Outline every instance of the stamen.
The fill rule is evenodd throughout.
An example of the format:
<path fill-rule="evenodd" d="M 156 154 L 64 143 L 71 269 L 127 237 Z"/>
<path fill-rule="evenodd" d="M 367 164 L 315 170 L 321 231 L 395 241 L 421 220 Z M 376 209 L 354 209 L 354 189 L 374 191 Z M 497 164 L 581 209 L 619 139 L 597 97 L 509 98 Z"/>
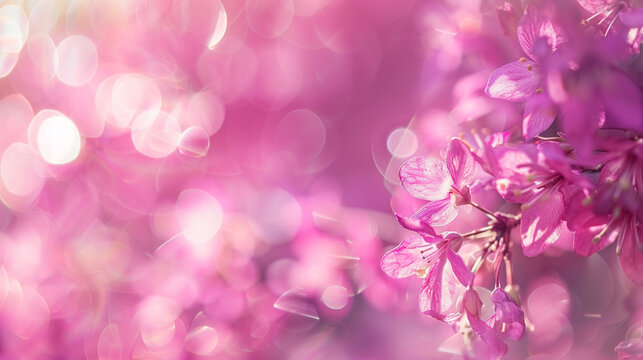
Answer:
<path fill-rule="evenodd" d="M 465 238 L 481 234 L 493 229 L 493 225 L 489 225 L 491 226 L 484 227 L 480 229 L 476 230 L 460 235 L 463 238 Z"/>
<path fill-rule="evenodd" d="M 604 37 L 606 37 L 610 30 L 613 25 L 618 18 L 618 16 L 614 16 L 614 17 L 609 24 L 608 27 L 605 32 Z"/>
<path fill-rule="evenodd" d="M 633 220 L 631 221 L 632 227 L 632 231 L 633 231 L 637 247 L 637 248 L 639 251 L 643 251 L 643 245 L 640 240 L 640 235 L 639 237 L 638 231 L 635 220 Z"/>
<path fill-rule="evenodd" d="M 626 217 L 621 224 L 618 234 L 616 252 L 617 256 L 620 256 L 622 249 L 623 244 L 625 240 L 626 236 L 625 236 L 628 230 L 629 225 L 631 225 L 636 237 L 638 235 L 635 226 L 636 220 L 634 217 L 626 215 Z"/>
<path fill-rule="evenodd" d="M 597 24 L 597 25 L 601 25 L 604 21 L 611 17 L 612 14 L 614 13 L 615 9 L 610 9 L 607 13 Z M 614 18 L 616 18 L 615 16 Z"/>
<path fill-rule="evenodd" d="M 586 19 L 581 21 L 582 24 L 586 24 L 593 20 L 594 19 L 604 14 L 605 12 L 606 11 L 612 7 L 608 5 L 600 11 L 592 15 Z"/>
<path fill-rule="evenodd" d="M 616 252 L 617 256 L 620 256 L 621 255 L 622 247 L 625 237 L 625 231 L 623 231 L 627 229 L 621 229 L 618 234 L 617 241 Z"/>
<path fill-rule="evenodd" d="M 609 228 L 611 221 L 607 224 L 606 225 L 592 240 L 592 244 L 597 244 L 606 233 Z"/>

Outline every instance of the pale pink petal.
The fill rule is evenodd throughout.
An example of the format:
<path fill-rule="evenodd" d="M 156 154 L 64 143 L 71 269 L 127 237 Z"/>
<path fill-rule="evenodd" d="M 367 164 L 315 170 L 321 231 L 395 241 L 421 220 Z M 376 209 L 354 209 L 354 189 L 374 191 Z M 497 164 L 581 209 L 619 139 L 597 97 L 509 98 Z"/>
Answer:
<path fill-rule="evenodd" d="M 524 59 L 509 63 L 498 68 L 491 73 L 484 92 L 491 97 L 515 102 L 524 101 L 533 94 L 539 86 L 542 77 L 535 63 L 530 60 Z"/>
<path fill-rule="evenodd" d="M 471 285 L 473 281 L 473 275 L 466 265 L 461 257 L 449 248 L 446 249 L 447 257 L 450 263 L 452 268 L 455 275 L 462 285 L 467 286 Z"/>
<path fill-rule="evenodd" d="M 381 261 L 381 269 L 389 276 L 395 278 L 401 278 L 415 275 L 418 271 L 422 272 L 427 268 L 431 259 L 439 248 L 434 244 L 428 244 L 421 236 L 412 236 L 402 241 L 399 245 L 385 254 Z"/>
<path fill-rule="evenodd" d="M 543 196 L 523 211 L 520 228 L 523 248 L 523 253 L 527 256 L 535 256 L 539 254 L 556 241 L 560 235 L 563 223 L 563 216 L 565 212 L 565 206 L 563 196 L 559 191 L 553 190 Z"/>
<path fill-rule="evenodd" d="M 419 219 L 415 218 L 410 218 L 404 217 L 398 214 L 396 214 L 397 219 L 401 226 L 408 230 L 418 232 L 424 237 L 438 238 L 438 236 L 433 228 L 427 223 Z M 441 241 L 444 239 L 440 238 L 438 239 Z"/>
<path fill-rule="evenodd" d="M 468 288 L 463 294 L 461 298 L 461 311 L 465 313 L 470 317 L 480 318 L 482 307 L 482 302 L 479 295 L 477 291 L 472 288 Z"/>
<path fill-rule="evenodd" d="M 504 4 L 496 9 L 496 13 L 502 29 L 505 34 L 514 37 L 516 36 L 517 25 L 520 18 L 514 9 L 511 3 L 505 1 Z"/>
<path fill-rule="evenodd" d="M 639 223 L 637 227 L 634 220 L 628 223 L 620 230 L 625 232 L 620 256 L 619 257 L 619 261 L 626 275 L 636 284 L 640 286 L 643 285 L 643 250 L 639 248 L 636 238 L 638 236 L 639 241 L 643 241 L 643 223 Z"/>
<path fill-rule="evenodd" d="M 399 174 L 402 185 L 409 194 L 419 199 L 433 201 L 447 198 L 453 182 L 444 163 L 438 159 L 418 157 L 408 160 L 401 166 Z"/>
<path fill-rule="evenodd" d="M 430 269 L 429 274 L 422 284 L 420 293 L 419 302 L 421 311 L 437 319 L 444 319 L 445 313 L 452 305 L 455 297 L 455 282 L 452 273 L 443 271 L 446 263 L 446 256 L 440 256 Z"/>
<path fill-rule="evenodd" d="M 468 146 L 463 141 L 458 138 L 454 138 L 450 140 L 447 148 L 446 157 L 446 165 L 449 172 L 457 189 L 461 189 L 463 185 L 468 185 L 472 182 L 475 175 L 475 161 Z"/>
<path fill-rule="evenodd" d="M 442 200 L 429 202 L 417 211 L 412 217 L 427 223 L 432 226 L 443 226 L 449 223 L 455 219 L 458 213 L 457 207 L 455 205 L 450 196 L 447 198 Z"/>
<path fill-rule="evenodd" d="M 592 13 L 595 13 L 605 9 L 606 6 L 615 1 L 613 0 L 577 0 L 580 5 L 586 10 Z"/>
<path fill-rule="evenodd" d="M 639 8 L 630 8 L 629 11 L 623 11 L 619 13 L 620 20 L 626 25 L 630 27 L 635 28 L 643 27 L 643 9 Z"/>
<path fill-rule="evenodd" d="M 528 99 L 525 104 L 525 108 L 523 120 L 523 136 L 526 142 L 545 131 L 553 122 L 557 113 L 554 105 L 548 95 L 544 94 L 537 94 Z"/>
<path fill-rule="evenodd" d="M 523 16 L 518 23 L 517 32 L 517 36 L 520 44 L 523 50 L 530 58 L 535 59 L 534 52 L 535 47 L 539 39 L 544 38 L 551 52 L 555 51 L 560 42 L 560 38 L 550 20 L 538 11 L 536 7 L 532 5 L 528 5 Z"/>

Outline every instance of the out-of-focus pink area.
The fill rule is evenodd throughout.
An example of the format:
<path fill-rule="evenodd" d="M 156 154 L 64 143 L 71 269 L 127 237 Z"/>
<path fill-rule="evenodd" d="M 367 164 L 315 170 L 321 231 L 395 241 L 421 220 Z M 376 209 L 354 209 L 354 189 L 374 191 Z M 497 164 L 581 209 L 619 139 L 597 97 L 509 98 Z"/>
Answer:
<path fill-rule="evenodd" d="M 417 204 L 398 187 L 397 169 L 406 158 L 438 151 L 471 120 L 494 131 L 505 129 L 517 115 L 515 108 L 485 97 L 481 90 L 492 68 L 516 56 L 496 22 L 494 1 L 334 0 L 5 0 L 0 3 L 0 266 L 0 354 L 2 359 L 450 359 L 452 350 L 446 342 L 452 329 L 419 314 L 417 307 L 417 280 L 391 280 L 379 269 L 381 254 L 403 238 L 392 211 L 409 214 Z M 640 338 L 641 292 L 630 294 L 612 254 L 583 259 L 554 251 L 548 256 L 527 261 L 518 270 L 530 332 L 525 339 L 510 346 L 509 358 L 612 358 L 614 346 L 627 335 Z M 485 220 L 458 218 L 459 223 Z"/>

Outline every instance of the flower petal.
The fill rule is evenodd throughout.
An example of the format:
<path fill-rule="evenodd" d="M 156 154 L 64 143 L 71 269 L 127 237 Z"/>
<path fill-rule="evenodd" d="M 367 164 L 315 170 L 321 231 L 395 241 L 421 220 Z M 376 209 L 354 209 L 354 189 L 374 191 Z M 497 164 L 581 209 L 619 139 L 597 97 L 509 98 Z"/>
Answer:
<path fill-rule="evenodd" d="M 438 245 L 427 243 L 421 236 L 412 236 L 402 241 L 399 245 L 385 254 L 382 258 L 380 265 L 382 270 L 391 277 L 396 278 L 402 278 L 417 274 L 425 271 L 429 265 L 429 263 L 436 254 L 439 249 Z"/>
<path fill-rule="evenodd" d="M 525 10 L 525 13 L 518 23 L 517 30 L 517 35 L 520 45 L 525 53 L 532 59 L 536 59 L 534 51 L 539 39 L 544 38 L 551 52 L 555 51 L 560 42 L 560 38 L 555 29 L 551 21 L 538 11 L 536 7 L 532 5 L 528 5 Z"/>
<path fill-rule="evenodd" d="M 536 163 L 538 154 L 536 145 L 531 144 L 515 145 L 508 144 L 494 148 L 493 153 L 499 166 L 502 170 L 502 174 L 496 174 L 497 177 L 508 177 L 514 174 L 526 175 L 530 172 L 529 168 L 525 167 L 525 165 Z"/>
<path fill-rule="evenodd" d="M 577 0 L 580 5 L 586 10 L 592 13 L 595 13 L 605 9 L 610 2 L 613 2 L 609 0 Z"/>
<path fill-rule="evenodd" d="M 507 345 L 500 338 L 493 329 L 484 322 L 474 316 L 467 314 L 467 318 L 474 332 L 479 335 L 482 340 L 488 345 L 495 355 L 499 356 L 503 356 L 507 353 L 508 349 Z"/>
<path fill-rule="evenodd" d="M 505 1 L 503 5 L 498 7 L 496 11 L 497 16 L 502 29 L 505 34 L 515 38 L 516 32 L 518 22 L 520 18 L 514 9 L 512 4 L 506 1 Z"/>
<path fill-rule="evenodd" d="M 557 113 L 553 103 L 547 94 L 536 94 L 527 100 L 525 104 L 525 108 L 523 120 L 523 135 L 525 142 L 530 140 L 544 131 L 553 123 Z"/>
<path fill-rule="evenodd" d="M 633 129 L 643 129 L 643 109 L 641 103 L 642 96 L 639 87 L 627 76 L 619 71 L 610 71 L 608 80 L 601 83 L 602 98 L 606 114 L 604 126 L 610 128 Z"/>
<path fill-rule="evenodd" d="M 572 231 L 578 231 L 597 226 L 603 226 L 609 221 L 609 217 L 596 215 L 594 212 L 591 199 L 586 196 L 582 191 L 577 191 L 571 198 L 567 206 L 565 218 L 568 228 Z"/>
<path fill-rule="evenodd" d="M 523 253 L 527 256 L 535 256 L 539 254 L 556 241 L 560 235 L 563 223 L 563 216 L 565 212 L 565 207 L 563 195 L 557 190 L 548 190 L 546 189 L 542 191 L 549 191 L 549 193 L 543 195 L 523 212 L 520 226 L 523 249 Z"/>
<path fill-rule="evenodd" d="M 589 256 L 603 249 L 615 241 L 616 233 L 614 232 L 601 237 L 599 241 L 595 241 L 596 236 L 604 229 L 606 225 L 589 227 L 575 232 L 573 240 L 573 248 L 576 253 L 583 256 Z"/>
<path fill-rule="evenodd" d="M 434 229 L 427 223 L 419 219 L 415 218 L 410 218 L 404 217 L 398 214 L 396 214 L 397 219 L 401 226 L 408 230 L 413 231 L 419 233 L 426 239 L 426 237 L 437 238 L 438 236 Z"/>
<path fill-rule="evenodd" d="M 445 199 L 437 201 L 433 201 L 428 203 L 418 210 L 412 217 L 412 218 L 420 220 L 432 226 L 442 226 L 446 225 L 455 219 L 458 214 L 458 211 L 456 206 L 452 200 L 451 195 Z"/>
<path fill-rule="evenodd" d="M 502 66 L 493 71 L 490 76 L 484 92 L 491 97 L 515 102 L 524 101 L 533 94 L 540 84 L 542 77 L 535 63 L 531 60 L 523 59 L 520 61 L 515 61 Z"/>
<path fill-rule="evenodd" d="M 637 285 L 643 285 L 643 251 L 639 248 L 635 237 L 638 235 L 638 239 L 643 240 L 643 224 L 636 225 L 634 220 L 629 222 L 627 229 L 622 228 L 624 238 L 619 261 L 626 275 Z"/>
<path fill-rule="evenodd" d="M 446 257 L 443 253 L 432 266 L 429 271 L 429 275 L 422 284 L 419 299 L 420 307 L 421 311 L 437 319 L 441 320 L 445 318 L 445 312 L 452 306 L 455 296 L 455 280 L 452 272 L 445 271 Z"/>
<path fill-rule="evenodd" d="M 444 163 L 438 159 L 418 157 L 408 160 L 401 166 L 399 174 L 402 185 L 409 194 L 416 198 L 430 201 L 441 200 L 447 198 L 453 182 Z"/>
<path fill-rule="evenodd" d="M 630 8 L 629 11 L 623 11 L 619 13 L 620 20 L 629 27 L 634 28 L 638 28 L 643 27 L 643 9 L 639 8 Z"/>
<path fill-rule="evenodd" d="M 615 348 L 615 351 L 619 354 L 619 359 L 623 360 L 628 359 L 634 360 L 635 359 L 640 359 L 640 356 L 643 355 L 643 338 L 639 337 L 634 338 L 621 341 Z"/>
<path fill-rule="evenodd" d="M 508 337 L 514 340 L 519 340 L 524 336 L 525 324 L 524 317 L 524 313 L 507 292 L 500 288 L 497 288 L 493 291 L 491 299 L 494 306 L 494 327 L 497 331 L 506 333 Z"/>
<path fill-rule="evenodd" d="M 596 131 L 600 126 L 601 120 L 603 116 L 603 112 L 600 106 L 595 100 L 591 101 L 575 94 L 575 96 L 569 96 L 564 103 L 559 105 L 562 120 L 562 128 L 565 138 L 576 150 L 577 156 L 582 157 L 586 157 L 594 151 L 594 136 Z"/>
<path fill-rule="evenodd" d="M 466 265 L 461 257 L 449 248 L 446 249 L 447 257 L 450 263 L 452 268 L 455 275 L 462 285 L 467 286 L 471 285 L 473 281 L 473 275 Z"/>
<path fill-rule="evenodd" d="M 468 185 L 472 182 L 475 175 L 475 161 L 469 148 L 463 141 L 458 138 L 453 138 L 448 143 L 446 155 L 446 165 L 449 172 L 457 189 L 461 189 L 463 185 Z"/>

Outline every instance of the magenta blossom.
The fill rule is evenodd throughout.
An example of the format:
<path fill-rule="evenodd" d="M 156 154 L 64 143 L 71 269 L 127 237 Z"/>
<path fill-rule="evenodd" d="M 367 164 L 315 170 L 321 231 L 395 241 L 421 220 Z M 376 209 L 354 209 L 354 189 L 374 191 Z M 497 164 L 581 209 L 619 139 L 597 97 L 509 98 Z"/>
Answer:
<path fill-rule="evenodd" d="M 385 254 L 381 262 L 381 268 L 388 275 L 395 278 L 407 277 L 414 274 L 425 279 L 422 284 L 420 295 L 420 307 L 423 312 L 441 320 L 445 318 L 445 312 L 452 304 L 455 298 L 456 278 L 461 285 L 468 286 L 473 282 L 473 276 L 460 256 L 455 253 L 461 244 L 460 237 L 456 234 L 448 234 L 444 236 L 429 234 L 427 229 L 423 236 L 414 235 L 406 239 L 396 247 Z"/>
<path fill-rule="evenodd" d="M 400 169 L 399 175 L 402 185 L 409 194 L 419 199 L 430 201 L 412 216 L 426 222 L 433 226 L 441 226 L 450 223 L 458 214 L 457 205 L 467 204 L 470 200 L 470 186 L 475 175 L 475 161 L 468 146 L 461 139 L 453 138 L 448 145 L 446 155 L 446 162 L 433 158 L 414 158 L 405 162 Z"/>
<path fill-rule="evenodd" d="M 581 193 L 576 194 L 572 199 L 568 211 L 568 226 L 574 233 L 574 250 L 581 255 L 588 256 L 615 242 L 620 263 L 624 271 L 633 282 L 643 285 L 643 225 L 643 191 L 641 187 L 643 179 L 643 140 L 639 139 L 629 140 L 623 140 L 613 146 L 616 150 L 607 155 L 613 158 L 602 167 L 598 185 L 593 193 L 588 197 Z"/>
<path fill-rule="evenodd" d="M 522 127 L 525 140 L 530 140 L 548 128 L 553 122 L 557 114 L 552 101 L 545 89 L 544 70 L 544 58 L 550 53 L 555 52 L 563 39 L 550 20 L 545 17 L 533 6 L 527 6 L 524 16 L 520 19 L 516 30 L 519 43 L 527 57 L 504 65 L 493 71 L 489 78 L 485 92 L 490 97 L 516 102 L 525 102 L 525 108 Z"/>
<path fill-rule="evenodd" d="M 494 306 L 494 313 L 491 318 L 487 321 L 489 325 L 493 327 L 498 333 L 505 334 L 509 338 L 513 340 L 520 340 L 524 335 L 525 328 L 524 313 L 510 294 L 500 288 L 497 288 L 493 291 L 491 299 Z"/>
<path fill-rule="evenodd" d="M 461 317 L 456 323 L 463 337 L 466 350 L 468 356 L 476 359 L 483 358 L 496 359 L 502 357 L 507 353 L 508 349 L 507 345 L 502 341 L 494 329 L 481 319 L 481 315 L 482 303 L 478 294 L 475 290 L 468 288 L 462 296 Z M 476 340 L 482 340 L 482 346 L 476 346 Z"/>
<path fill-rule="evenodd" d="M 618 18 L 619 20 L 629 28 L 638 28 L 643 27 L 643 9 L 631 6 L 632 1 L 628 0 L 577 0 L 581 6 L 592 14 L 585 22 L 598 18 L 599 20 L 597 25 L 607 24 L 606 33 L 610 30 Z"/>
<path fill-rule="evenodd" d="M 498 148 L 496 152 L 499 164 L 504 170 L 496 181 L 498 191 L 506 200 L 523 204 L 520 230 L 524 254 L 528 256 L 538 255 L 557 240 L 561 233 L 566 206 L 566 194 L 572 193 L 577 187 L 586 188 L 591 187 L 591 183 L 576 171 L 572 169 L 572 163 L 557 143 L 545 142 L 537 146 L 525 145 L 518 147 L 507 147 Z"/>

